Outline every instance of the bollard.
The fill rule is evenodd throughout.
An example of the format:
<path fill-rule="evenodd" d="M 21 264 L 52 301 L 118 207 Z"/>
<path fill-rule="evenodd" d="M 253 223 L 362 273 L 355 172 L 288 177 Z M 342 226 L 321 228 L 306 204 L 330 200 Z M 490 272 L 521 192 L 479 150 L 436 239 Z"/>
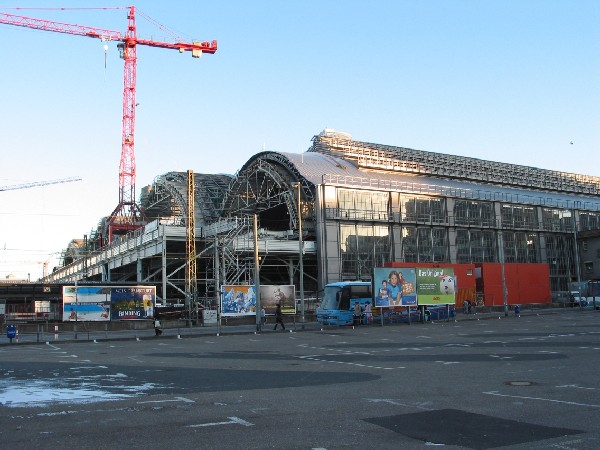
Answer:
<path fill-rule="evenodd" d="M 56 321 L 54 324 L 54 340 L 58 340 L 58 324 Z"/>

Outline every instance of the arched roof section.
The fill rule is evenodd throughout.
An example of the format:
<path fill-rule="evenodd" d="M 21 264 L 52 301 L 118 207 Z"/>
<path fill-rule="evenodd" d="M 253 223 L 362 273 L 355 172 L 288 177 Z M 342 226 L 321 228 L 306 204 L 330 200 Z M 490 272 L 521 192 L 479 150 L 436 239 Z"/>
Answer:
<path fill-rule="evenodd" d="M 155 178 L 154 183 L 143 189 L 140 199 L 141 208 L 150 220 L 158 219 L 166 220 L 178 225 L 184 225 L 187 214 L 187 172 L 169 172 Z M 195 221 L 198 226 L 217 220 L 221 213 L 220 209 L 226 191 L 232 179 L 232 175 L 220 174 L 202 174 L 194 173 L 194 191 Z"/>
<path fill-rule="evenodd" d="M 266 221 L 275 228 L 284 229 L 297 228 L 298 222 L 298 183 L 300 183 L 302 216 L 309 226 L 306 231 L 314 230 L 315 184 L 316 178 L 307 173 L 297 166 L 294 155 L 277 152 L 267 151 L 256 154 L 248 160 L 238 172 L 229 187 L 222 209 L 223 217 L 235 217 L 246 216 L 271 210 L 279 213 L 280 225 L 274 222 L 278 214 L 271 215 L 271 219 L 266 215 L 261 216 L 263 225 Z"/>

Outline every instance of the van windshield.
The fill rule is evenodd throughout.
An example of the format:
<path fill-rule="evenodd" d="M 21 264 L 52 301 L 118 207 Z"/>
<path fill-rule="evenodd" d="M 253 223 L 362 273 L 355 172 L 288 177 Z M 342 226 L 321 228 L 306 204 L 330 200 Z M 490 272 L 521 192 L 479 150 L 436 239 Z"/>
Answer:
<path fill-rule="evenodd" d="M 334 310 L 340 309 L 338 307 L 339 296 L 336 293 L 341 292 L 341 288 L 336 286 L 326 286 L 324 289 L 324 295 L 321 305 L 321 309 Z"/>

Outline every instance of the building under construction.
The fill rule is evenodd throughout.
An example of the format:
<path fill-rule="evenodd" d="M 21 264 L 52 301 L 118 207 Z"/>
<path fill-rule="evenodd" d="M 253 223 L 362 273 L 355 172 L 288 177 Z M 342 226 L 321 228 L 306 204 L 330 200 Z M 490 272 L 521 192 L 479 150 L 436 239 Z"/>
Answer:
<path fill-rule="evenodd" d="M 303 154 L 265 151 L 252 156 L 234 176 L 170 172 L 160 176 L 142 192 L 139 203 L 148 220 L 146 225 L 101 246 L 107 220 L 102 220 L 93 234 L 73 241 L 65 252 L 64 263 L 41 281 L 49 283 L 82 281 L 151 283 L 157 285 L 159 296 L 170 302 L 199 302 L 213 308 L 222 285 L 253 284 L 256 272 L 260 274 L 260 284 L 295 284 L 297 291 L 302 283 L 306 298 L 314 298 L 326 283 L 343 280 L 371 280 L 372 268 L 389 262 L 442 263 L 548 263 L 551 289 L 555 295 L 569 290 L 570 283 L 600 277 L 598 239 L 600 232 L 600 178 L 523 166 L 357 141 L 347 134 L 327 129 L 313 138 L 311 147 Z M 255 270 L 255 247 L 258 251 L 259 271 Z M 254 217 L 259 225 L 254 233 Z"/>

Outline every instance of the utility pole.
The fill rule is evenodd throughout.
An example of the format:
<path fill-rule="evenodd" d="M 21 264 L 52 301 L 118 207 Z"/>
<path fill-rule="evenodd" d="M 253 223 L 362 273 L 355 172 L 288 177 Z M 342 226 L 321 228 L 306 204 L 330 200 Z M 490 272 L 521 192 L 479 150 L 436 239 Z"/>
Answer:
<path fill-rule="evenodd" d="M 253 219 L 254 247 L 254 261 L 255 265 L 254 276 L 255 293 L 256 301 L 256 328 L 257 332 L 260 332 L 262 323 L 261 310 L 260 285 L 260 273 L 258 243 L 258 221 L 257 214 L 254 214 Z"/>
<path fill-rule="evenodd" d="M 301 183 L 299 182 L 294 184 L 294 187 L 297 187 L 297 191 L 298 201 L 297 206 L 298 210 L 298 214 L 299 244 L 299 279 L 300 289 L 301 311 L 301 322 L 304 327 L 305 319 L 305 310 L 304 287 L 304 280 L 303 257 L 303 243 L 302 220 L 301 193 Z"/>
<path fill-rule="evenodd" d="M 503 300 L 504 314 L 506 318 L 508 314 L 507 291 L 505 269 L 505 259 L 502 230 L 499 227 L 498 231 L 499 253 L 501 268 L 502 287 L 503 293 Z"/>

